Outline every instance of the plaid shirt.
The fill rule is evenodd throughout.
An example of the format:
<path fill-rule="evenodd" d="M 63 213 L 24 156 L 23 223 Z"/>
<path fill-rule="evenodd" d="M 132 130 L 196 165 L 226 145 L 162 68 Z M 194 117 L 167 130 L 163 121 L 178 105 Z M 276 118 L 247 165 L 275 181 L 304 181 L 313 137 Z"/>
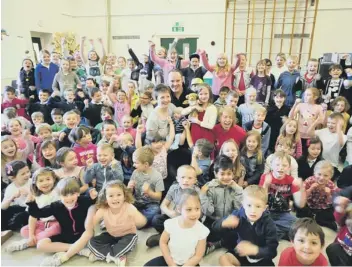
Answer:
<path fill-rule="evenodd" d="M 332 197 L 335 192 L 340 191 L 332 181 L 328 181 L 328 183 L 323 188 L 319 186 L 315 188 L 307 198 L 307 204 L 309 208 L 314 209 L 327 209 L 332 207 Z M 314 176 L 312 176 L 305 180 L 304 185 L 306 191 L 313 185 L 311 184 L 317 183 L 318 179 Z M 331 189 L 329 193 L 325 192 L 326 188 L 327 188 Z"/>

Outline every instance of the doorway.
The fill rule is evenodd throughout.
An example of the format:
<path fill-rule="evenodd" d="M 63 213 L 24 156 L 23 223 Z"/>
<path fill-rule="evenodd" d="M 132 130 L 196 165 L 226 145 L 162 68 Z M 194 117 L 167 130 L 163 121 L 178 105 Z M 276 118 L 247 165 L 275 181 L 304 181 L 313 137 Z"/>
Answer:
<path fill-rule="evenodd" d="M 32 37 L 32 42 L 34 53 L 36 63 L 38 63 L 38 59 L 40 58 L 39 53 L 42 49 L 41 39 L 38 37 Z"/>
<path fill-rule="evenodd" d="M 190 54 L 192 54 L 196 52 L 197 48 L 197 39 L 199 38 L 186 38 L 178 41 L 176 46 L 176 50 L 178 54 L 178 55 L 182 55 L 184 59 L 188 59 Z M 160 41 L 161 46 L 167 48 L 165 49 L 169 49 L 170 46 L 174 39 L 175 38 L 161 38 Z"/>

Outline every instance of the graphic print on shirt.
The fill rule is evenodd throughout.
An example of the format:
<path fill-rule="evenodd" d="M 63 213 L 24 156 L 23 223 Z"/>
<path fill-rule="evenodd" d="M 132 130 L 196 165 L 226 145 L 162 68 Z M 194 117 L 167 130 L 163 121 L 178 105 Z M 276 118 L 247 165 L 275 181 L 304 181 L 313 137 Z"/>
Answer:
<path fill-rule="evenodd" d="M 347 229 L 344 237 L 342 241 L 339 237 L 337 240 L 340 244 L 346 253 L 350 256 L 352 256 L 352 237 L 350 233 L 349 233 Z"/>
<path fill-rule="evenodd" d="M 337 80 L 330 80 L 330 83 L 327 89 L 327 93 L 326 93 L 324 102 L 328 104 L 328 103 L 332 102 L 335 98 L 339 96 L 339 89 L 340 81 L 339 79 Z"/>
<path fill-rule="evenodd" d="M 288 198 L 291 194 L 291 185 L 289 184 L 271 184 L 270 187 L 268 204 L 269 202 L 269 210 L 282 212 L 290 210 L 289 205 L 289 198 Z"/>
<path fill-rule="evenodd" d="M 302 125 L 305 127 L 308 127 L 310 122 L 314 121 L 316 120 L 316 116 L 315 114 L 310 112 L 309 110 L 305 110 L 303 113 L 299 113 L 301 114 L 300 119 L 302 121 Z"/>

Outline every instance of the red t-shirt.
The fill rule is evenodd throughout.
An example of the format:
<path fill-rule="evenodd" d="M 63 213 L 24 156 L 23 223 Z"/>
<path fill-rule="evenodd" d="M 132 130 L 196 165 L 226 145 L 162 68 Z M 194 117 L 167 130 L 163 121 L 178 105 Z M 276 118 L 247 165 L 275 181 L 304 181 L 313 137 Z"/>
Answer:
<path fill-rule="evenodd" d="M 290 212 L 289 203 L 290 196 L 299 191 L 299 187 L 292 184 L 294 180 L 293 176 L 287 175 L 282 179 L 277 179 L 270 173 L 272 177 L 272 182 L 269 188 L 269 199 L 268 203 L 270 211 L 279 212 Z M 263 186 L 265 179 L 266 174 L 263 174 L 260 179 L 259 186 Z"/>
<path fill-rule="evenodd" d="M 288 247 L 290 248 L 287 248 L 281 253 L 279 261 L 278 266 L 307 266 L 298 261 L 296 254 L 296 253 L 293 247 Z M 321 252 L 320 254 L 316 260 L 310 265 L 308 266 L 329 266 L 329 264 L 327 260 L 323 254 Z"/>
<path fill-rule="evenodd" d="M 234 139 L 234 140 L 240 148 L 240 145 L 244 140 L 246 136 L 246 133 L 244 129 L 236 125 L 235 125 L 228 130 L 230 131 L 225 131 L 222 127 L 220 123 L 216 125 L 215 125 L 213 129 L 214 137 L 215 135 L 216 145 L 216 150 L 219 151 L 223 143 L 229 139 Z"/>

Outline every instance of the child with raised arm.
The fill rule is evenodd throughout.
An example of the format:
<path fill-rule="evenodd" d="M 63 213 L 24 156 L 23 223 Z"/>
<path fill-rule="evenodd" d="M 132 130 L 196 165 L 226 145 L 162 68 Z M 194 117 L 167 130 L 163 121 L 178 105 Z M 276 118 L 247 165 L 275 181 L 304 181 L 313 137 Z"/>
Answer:
<path fill-rule="evenodd" d="M 205 68 L 209 71 L 213 73 L 212 93 L 216 99 L 219 96 L 220 88 L 226 86 L 232 89 L 233 75 L 234 71 L 238 68 L 239 64 L 240 64 L 239 55 L 235 58 L 235 63 L 232 65 L 230 65 L 228 58 L 225 53 L 219 53 L 217 56 L 216 65 L 209 65 L 205 50 L 200 50 L 199 53 Z"/>
<path fill-rule="evenodd" d="M 154 216 L 160 212 L 159 204 L 162 196 L 162 191 L 164 191 L 164 185 L 162 177 L 160 173 L 151 167 L 153 163 L 154 158 L 154 154 L 150 148 L 146 147 L 141 147 L 136 150 L 133 154 L 133 160 L 135 169 L 130 180 L 128 184 L 128 188 L 133 189 L 136 200 L 135 205 L 140 212 L 146 217 L 148 221 L 147 225 L 150 225 Z"/>
<path fill-rule="evenodd" d="M 89 40 L 91 45 L 91 49 L 88 53 L 88 54 L 87 58 L 84 52 L 84 43 L 86 39 L 85 35 L 84 37 L 81 38 L 80 53 L 81 58 L 86 69 L 87 75 L 92 77 L 96 79 L 99 84 L 100 80 L 100 76 L 102 75 L 102 69 L 104 64 L 106 60 L 106 52 L 104 47 L 102 38 L 97 39 L 101 45 L 103 54 L 101 58 L 99 56 L 95 50 L 94 49 L 94 40 L 92 39 Z"/>
<path fill-rule="evenodd" d="M 303 218 L 296 221 L 292 226 L 289 233 L 289 237 L 292 244 L 293 242 L 293 247 L 289 247 L 282 251 L 279 261 L 278 266 L 329 266 L 328 262 L 324 255 L 321 253 L 324 246 L 325 240 L 325 235 L 322 229 L 313 219 L 309 218 Z M 334 263 L 332 266 L 336 266 Z"/>
<path fill-rule="evenodd" d="M 275 225 L 268 211 L 266 211 L 268 199 L 266 190 L 256 185 L 249 185 L 243 192 L 243 198 L 242 202 L 243 206 L 239 210 L 231 212 L 233 213 L 224 219 L 217 220 L 213 225 L 214 230 L 222 231 L 227 237 L 224 246 L 228 249 L 227 253 L 221 256 L 219 260 L 221 266 L 274 266 L 273 259 L 277 254 L 277 249 L 278 245 L 277 236 Z"/>
<path fill-rule="evenodd" d="M 290 156 L 283 152 L 275 152 L 271 167 L 272 171 L 268 174 L 262 174 L 259 185 L 265 189 L 266 189 L 269 195 L 269 207 L 270 215 L 276 225 L 277 230 L 278 240 L 283 239 L 288 239 L 288 233 L 290 228 L 297 218 L 290 213 L 289 200 L 292 195 L 296 205 L 300 208 L 304 207 L 306 202 L 306 195 L 302 180 L 300 179 L 294 179 L 293 177 L 286 174 L 290 166 Z"/>
<path fill-rule="evenodd" d="M 315 135 L 319 137 L 322 142 L 323 146 L 323 155 L 322 155 L 325 160 L 329 160 L 334 167 L 334 178 L 338 177 L 340 173 L 338 169 L 339 161 L 339 154 L 341 150 L 344 146 L 347 140 L 347 136 L 343 132 L 344 119 L 341 113 L 335 113 L 337 112 L 331 114 L 328 118 L 327 123 L 327 128 L 315 131 Z"/>
<path fill-rule="evenodd" d="M 188 165 L 183 165 L 177 169 L 177 178 L 176 176 L 177 183 L 175 183 L 171 186 L 166 195 L 160 206 L 162 213 L 155 215 L 152 221 L 152 225 L 158 232 L 158 234 L 150 236 L 147 240 L 146 245 L 149 247 L 153 247 L 159 245 L 161 234 L 165 229 L 164 227 L 164 223 L 167 219 L 174 218 L 180 215 L 177 208 L 181 199 L 182 194 L 188 189 L 192 189 L 199 193 L 201 201 L 202 211 L 206 208 L 207 200 L 206 196 L 200 192 L 200 188 L 196 185 L 197 181 L 197 178 L 195 170 L 192 166 Z"/>
<path fill-rule="evenodd" d="M 180 215 L 171 219 L 166 220 L 164 224 L 165 229 L 162 234 L 160 240 L 160 247 L 162 254 L 162 256 L 152 259 L 143 266 L 174 266 L 178 265 L 187 266 L 199 266 L 199 262 L 202 260 L 206 246 L 206 239 L 209 233 L 209 229 L 204 226 L 199 220 L 201 216 L 201 202 L 198 193 L 192 189 L 188 189 L 181 195 L 177 210 Z"/>
<path fill-rule="evenodd" d="M 88 256 L 90 261 L 102 261 L 113 262 L 118 266 L 125 266 L 126 262 L 126 253 L 130 252 L 137 244 L 138 237 L 137 234 L 137 228 L 143 227 L 147 222 L 146 218 L 133 206 L 134 199 L 132 194 L 122 182 L 118 181 L 110 181 L 105 183 L 99 194 L 97 202 L 97 211 L 93 219 L 93 225 L 99 224 L 102 219 L 106 228 L 106 232 L 92 238 L 88 243 L 88 247 L 91 252 Z"/>

